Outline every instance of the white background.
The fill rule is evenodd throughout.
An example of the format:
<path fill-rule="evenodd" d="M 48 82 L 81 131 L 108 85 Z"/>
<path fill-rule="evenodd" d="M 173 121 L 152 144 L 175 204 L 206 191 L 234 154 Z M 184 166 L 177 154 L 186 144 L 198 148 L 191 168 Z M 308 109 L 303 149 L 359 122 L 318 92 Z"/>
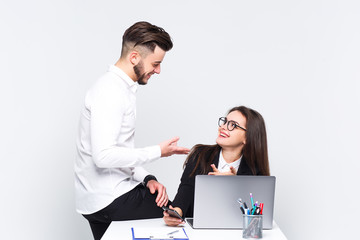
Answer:
<path fill-rule="evenodd" d="M 145 20 L 165 28 L 174 39 L 174 48 L 165 56 L 161 74 L 151 78 L 148 85 L 139 88 L 136 145 L 140 147 L 156 144 L 174 136 L 181 136 L 179 144 L 190 148 L 197 143 L 211 144 L 215 142 L 218 117 L 224 115 L 232 106 L 243 105 L 259 110 L 267 124 L 271 174 L 277 177 L 275 219 L 288 239 L 342 239 L 358 236 L 359 195 L 360 75 L 360 5 L 358 1 L 315 0 L 287 1 L 283 0 L 211 1 L 78 1 L 2 0 L 0 10 L 0 138 L 2 171 L 0 175 L 1 199 L 1 239 L 91 239 L 91 232 L 86 220 L 75 212 L 73 167 L 78 120 L 85 92 L 119 57 L 123 31 L 136 21 Z M 148 167 L 167 188 L 171 199 L 176 192 L 185 156 L 163 158 Z"/>

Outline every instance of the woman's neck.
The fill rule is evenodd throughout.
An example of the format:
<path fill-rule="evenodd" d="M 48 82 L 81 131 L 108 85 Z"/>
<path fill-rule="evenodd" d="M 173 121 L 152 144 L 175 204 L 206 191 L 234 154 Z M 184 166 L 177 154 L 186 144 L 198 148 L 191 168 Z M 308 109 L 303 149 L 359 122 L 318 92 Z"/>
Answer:
<path fill-rule="evenodd" d="M 236 161 L 237 160 L 241 157 L 241 151 L 236 151 L 224 149 L 222 149 L 222 155 L 224 159 L 227 163 L 231 163 Z"/>

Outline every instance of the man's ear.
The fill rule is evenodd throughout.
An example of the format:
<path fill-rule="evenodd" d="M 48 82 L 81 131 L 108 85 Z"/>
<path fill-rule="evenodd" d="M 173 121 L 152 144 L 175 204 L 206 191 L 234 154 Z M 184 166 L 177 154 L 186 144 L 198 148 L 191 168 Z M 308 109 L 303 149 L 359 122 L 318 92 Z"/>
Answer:
<path fill-rule="evenodd" d="M 141 56 L 140 56 L 139 52 L 135 51 L 132 51 L 129 55 L 129 59 L 131 64 L 133 65 L 137 65 L 140 61 L 141 60 Z"/>

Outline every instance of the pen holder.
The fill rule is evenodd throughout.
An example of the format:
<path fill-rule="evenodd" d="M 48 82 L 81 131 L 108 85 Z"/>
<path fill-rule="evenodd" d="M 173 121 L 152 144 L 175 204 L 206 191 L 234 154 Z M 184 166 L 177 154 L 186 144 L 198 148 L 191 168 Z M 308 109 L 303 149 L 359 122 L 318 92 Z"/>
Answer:
<path fill-rule="evenodd" d="M 261 215 L 243 215 L 243 238 L 247 239 L 248 238 L 254 238 L 258 239 L 262 238 L 263 222 L 263 216 Z"/>

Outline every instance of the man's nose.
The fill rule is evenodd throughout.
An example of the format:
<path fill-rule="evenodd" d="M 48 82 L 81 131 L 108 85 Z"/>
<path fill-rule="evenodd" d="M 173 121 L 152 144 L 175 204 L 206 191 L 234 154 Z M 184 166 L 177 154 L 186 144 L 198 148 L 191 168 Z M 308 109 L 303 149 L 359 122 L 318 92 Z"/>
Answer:
<path fill-rule="evenodd" d="M 160 74 L 161 68 L 160 70 L 160 65 L 158 66 L 154 69 L 154 73 L 159 74 Z"/>

